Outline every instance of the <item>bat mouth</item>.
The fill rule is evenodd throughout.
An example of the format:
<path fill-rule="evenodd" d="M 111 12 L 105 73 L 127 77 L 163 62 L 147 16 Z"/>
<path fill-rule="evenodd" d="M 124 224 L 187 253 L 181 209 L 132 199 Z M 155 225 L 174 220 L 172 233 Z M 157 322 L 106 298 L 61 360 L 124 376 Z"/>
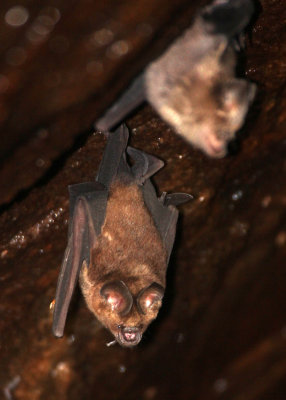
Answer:
<path fill-rule="evenodd" d="M 208 136 L 205 141 L 205 149 L 208 155 L 216 158 L 220 158 L 226 155 L 226 145 L 225 141 L 218 139 L 212 135 L 213 136 Z"/>
<path fill-rule="evenodd" d="M 118 341 L 122 346 L 129 347 L 137 345 L 140 341 L 142 337 L 142 335 L 139 328 L 137 327 L 128 327 L 122 326 L 119 328 L 118 335 Z"/>

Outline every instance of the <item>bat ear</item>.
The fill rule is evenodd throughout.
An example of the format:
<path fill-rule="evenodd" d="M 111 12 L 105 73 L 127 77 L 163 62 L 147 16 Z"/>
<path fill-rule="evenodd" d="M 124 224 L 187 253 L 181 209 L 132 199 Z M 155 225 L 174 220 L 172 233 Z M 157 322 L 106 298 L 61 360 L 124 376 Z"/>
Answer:
<path fill-rule="evenodd" d="M 236 79 L 226 84 L 222 91 L 222 96 L 225 109 L 227 112 L 231 111 L 232 107 L 237 104 L 243 104 L 247 101 L 252 102 L 254 98 L 256 90 L 256 85 L 241 79 Z"/>
<path fill-rule="evenodd" d="M 131 294 L 129 290 L 123 281 L 113 281 L 106 284 L 102 287 L 100 291 L 100 295 L 105 298 L 106 302 L 111 305 L 111 309 L 115 311 L 122 316 L 126 315 L 130 311 L 133 304 L 133 299 Z"/>
<path fill-rule="evenodd" d="M 176 206 L 180 204 L 183 204 L 195 198 L 191 195 L 186 193 L 173 193 L 171 194 L 166 194 L 163 199 L 163 202 L 165 206 L 167 206 L 171 205 Z"/>
<path fill-rule="evenodd" d="M 153 175 L 164 166 L 164 162 L 161 160 L 155 157 L 129 146 L 127 148 L 127 152 L 135 162 L 131 169 L 131 170 L 137 181 L 137 182 L 142 184 L 146 180 Z"/>
<path fill-rule="evenodd" d="M 154 282 L 148 287 L 140 291 L 137 297 L 137 307 L 139 311 L 141 314 L 145 314 L 150 310 L 156 305 L 158 308 L 161 306 L 161 302 L 164 294 L 164 288 L 160 285 Z"/>

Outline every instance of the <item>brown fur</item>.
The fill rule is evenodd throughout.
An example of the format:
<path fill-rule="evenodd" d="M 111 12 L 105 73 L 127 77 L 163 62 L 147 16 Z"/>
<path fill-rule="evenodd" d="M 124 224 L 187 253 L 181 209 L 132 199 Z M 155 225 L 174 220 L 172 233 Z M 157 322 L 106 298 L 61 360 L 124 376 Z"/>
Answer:
<path fill-rule="evenodd" d="M 223 157 L 226 153 L 226 146 L 229 141 L 234 138 L 235 133 L 243 124 L 249 105 L 253 99 L 255 91 L 255 85 L 235 77 L 235 70 L 236 58 L 234 50 L 227 37 L 221 34 L 211 34 L 207 32 L 205 23 L 199 15 L 190 29 L 189 29 L 168 48 L 166 52 L 148 67 L 145 74 L 146 88 L 146 94 L 149 101 L 162 117 L 180 134 L 190 143 L 199 148 L 212 157 Z"/>
<path fill-rule="evenodd" d="M 160 236 L 148 211 L 145 206 L 141 190 L 136 184 L 126 185 L 116 181 L 111 188 L 106 211 L 106 217 L 101 233 L 91 254 L 91 260 L 89 268 L 84 264 L 80 276 L 80 282 L 83 293 L 89 308 L 102 323 L 118 338 L 118 326 L 133 326 L 140 327 L 141 334 L 150 322 L 156 317 L 159 307 L 150 310 L 147 315 L 139 314 L 134 304 L 128 315 L 121 317 L 115 312 L 111 308 L 100 294 L 101 286 L 108 281 L 121 280 L 126 284 L 134 298 L 144 288 L 155 282 L 165 287 L 165 277 L 167 265 L 166 253 Z"/>

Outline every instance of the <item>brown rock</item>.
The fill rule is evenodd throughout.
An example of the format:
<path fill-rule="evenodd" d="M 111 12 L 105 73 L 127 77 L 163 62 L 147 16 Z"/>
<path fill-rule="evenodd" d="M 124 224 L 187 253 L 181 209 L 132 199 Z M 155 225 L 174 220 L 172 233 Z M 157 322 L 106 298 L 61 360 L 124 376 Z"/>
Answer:
<path fill-rule="evenodd" d="M 285 129 L 286 114 L 285 99 L 285 6 L 281 0 L 265 0 L 253 23 L 246 53 L 247 76 L 258 84 L 259 91 L 245 127 L 241 150 L 237 155 L 221 160 L 210 160 L 184 143 L 147 106 L 139 110 L 128 122 L 133 131 L 132 144 L 165 160 L 167 165 L 155 178 L 160 191 L 185 191 L 195 194 L 195 201 L 183 206 L 176 246 L 170 265 L 165 305 L 159 318 L 146 334 L 145 341 L 133 351 L 115 346 L 104 346 L 111 338 L 94 319 L 78 295 L 69 316 L 65 338 L 58 340 L 52 337 L 50 304 L 54 297 L 57 277 L 66 242 L 68 207 L 67 185 L 94 178 L 105 143 L 103 134 L 92 134 L 92 123 L 126 85 L 134 75 L 188 25 L 196 7 L 185 1 L 159 1 L 119 2 L 110 0 L 106 2 L 59 2 L 55 9 L 54 3 L 22 2 L 24 9 L 13 14 L 11 3 L 1 2 L 0 49 L 0 117 L 2 166 L 0 172 L 1 213 L 0 254 L 0 378 L 1 388 L 12 393 L 15 399 L 146 399 L 209 400 L 213 399 L 284 400 L 286 396 L 285 376 L 286 372 L 285 310 L 286 290 L 285 260 L 286 152 Z"/>

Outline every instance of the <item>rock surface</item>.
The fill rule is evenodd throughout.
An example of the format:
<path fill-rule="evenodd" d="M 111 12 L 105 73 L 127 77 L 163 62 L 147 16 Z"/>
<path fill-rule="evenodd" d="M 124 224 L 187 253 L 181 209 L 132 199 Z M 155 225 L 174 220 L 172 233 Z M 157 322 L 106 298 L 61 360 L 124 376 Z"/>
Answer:
<path fill-rule="evenodd" d="M 115 0 L 70 2 L 66 0 L 39 2 L 22 0 L 21 5 L 5 0 L 0 4 L 0 122 L 1 136 L 0 203 L 1 207 L 0 258 L 0 384 L 3 396 L 20 400 L 77 399 L 210 400 L 215 399 L 284 400 L 286 396 L 286 324 L 285 320 L 286 284 L 285 264 L 286 248 L 286 136 L 285 6 L 283 0 L 262 0 L 253 21 L 246 50 L 246 75 L 258 84 L 258 94 L 242 133 L 242 147 L 236 155 L 220 160 L 211 160 L 187 145 L 166 126 L 148 106 L 142 107 L 127 122 L 132 130 L 131 144 L 163 159 L 167 165 L 154 179 L 160 191 L 186 191 L 196 196 L 194 201 L 181 207 L 178 235 L 168 274 L 168 286 L 162 311 L 137 348 L 132 350 L 104 344 L 113 339 L 94 319 L 85 306 L 80 295 L 75 296 L 63 340 L 53 338 L 51 332 L 52 312 L 48 309 L 54 297 L 58 272 L 66 243 L 68 211 L 67 185 L 93 179 L 105 145 L 104 135 L 92 131 L 92 123 L 141 69 L 189 24 L 191 17 L 202 2 L 190 5 L 184 0 L 121 2 Z"/>

